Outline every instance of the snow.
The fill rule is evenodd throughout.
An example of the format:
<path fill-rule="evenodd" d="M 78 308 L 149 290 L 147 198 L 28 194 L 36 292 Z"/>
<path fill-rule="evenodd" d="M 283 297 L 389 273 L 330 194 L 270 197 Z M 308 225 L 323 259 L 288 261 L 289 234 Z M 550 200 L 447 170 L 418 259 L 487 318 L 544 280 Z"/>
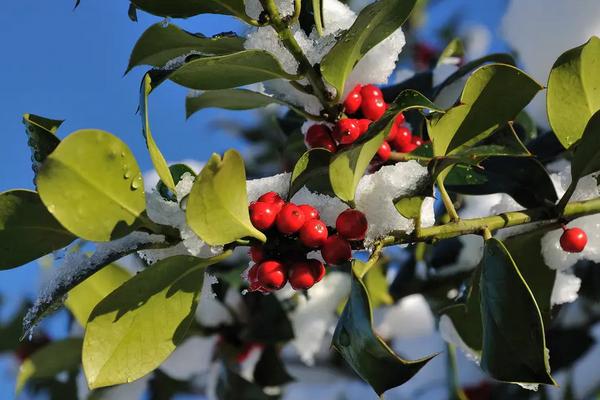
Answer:
<path fill-rule="evenodd" d="M 512 48 L 517 52 L 526 72 L 542 84 L 546 84 L 551 68 L 557 58 L 567 50 L 585 43 L 593 35 L 600 36 L 600 3 L 596 0 L 580 0 L 575 3 L 562 0 L 511 0 L 503 20 L 501 29 L 504 37 Z M 548 129 L 549 125 L 547 119 L 545 104 L 545 92 L 538 95 L 531 104 L 528 109 L 533 119 L 542 127 Z"/>
<path fill-rule="evenodd" d="M 335 227 L 336 220 L 339 215 L 349 207 L 339 199 L 322 194 L 310 192 L 306 187 L 302 187 L 291 199 L 295 204 L 309 204 L 316 208 L 319 212 L 321 220 L 328 226 Z"/>
<path fill-rule="evenodd" d="M 476 351 L 470 348 L 463 340 L 460 336 L 455 327 L 450 317 L 445 314 L 441 316 L 439 323 L 439 330 L 442 337 L 445 341 L 449 343 L 454 345 L 464 353 L 466 357 L 479 364 L 480 358 L 480 354 Z"/>
<path fill-rule="evenodd" d="M 384 338 L 389 339 L 403 339 L 431 335 L 435 330 L 435 320 L 428 303 L 424 297 L 420 294 L 413 294 L 403 298 L 394 305 L 385 307 L 375 310 L 378 314 L 382 314 L 381 322 L 375 324 L 375 331 Z"/>
<path fill-rule="evenodd" d="M 551 296 L 551 306 L 555 305 L 573 302 L 577 299 L 579 290 L 581 285 L 581 279 L 572 274 L 561 271 L 557 271 L 555 280 Z"/>
<path fill-rule="evenodd" d="M 244 0 L 246 14 L 250 17 L 254 19 L 258 19 L 260 15 L 264 10 L 259 0 Z M 288 0 L 275 0 L 275 4 L 281 16 L 289 16 L 293 14 L 294 10 L 294 1 Z"/>
<path fill-rule="evenodd" d="M 278 175 L 257 179 L 247 181 L 247 193 L 249 202 L 255 201 L 262 195 L 267 192 L 274 191 L 284 198 L 286 197 L 289 190 L 289 186 L 291 177 L 291 173 L 283 173 Z"/>
<path fill-rule="evenodd" d="M 218 282 L 218 278 L 205 272 L 205 275 L 198 305 L 196 312 L 196 320 L 204 327 L 217 327 L 221 325 L 233 325 L 234 319 L 227 307 L 228 305 L 232 310 L 241 311 L 242 306 L 241 299 L 235 298 L 234 294 L 229 292 L 234 292 L 234 290 L 228 290 L 225 300 L 226 305 L 220 302 L 213 291 L 211 285 Z M 238 297 L 240 296 L 238 292 Z"/>

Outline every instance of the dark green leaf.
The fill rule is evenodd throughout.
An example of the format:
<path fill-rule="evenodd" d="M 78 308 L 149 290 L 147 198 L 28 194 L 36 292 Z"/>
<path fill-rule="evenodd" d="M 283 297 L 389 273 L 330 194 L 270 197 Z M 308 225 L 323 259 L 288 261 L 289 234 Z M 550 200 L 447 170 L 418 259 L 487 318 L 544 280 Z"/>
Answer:
<path fill-rule="evenodd" d="M 205 90 L 227 89 L 280 78 L 292 80 L 299 78 L 295 75 L 285 72 L 279 62 L 272 54 L 262 50 L 247 50 L 239 52 L 220 56 L 195 58 L 175 70 L 169 75 L 169 79 L 181 85 L 192 89 Z"/>
<path fill-rule="evenodd" d="M 245 9 L 243 0 L 203 0 L 199 1 L 181 0 L 130 0 L 137 8 L 152 14 L 164 17 L 186 18 L 205 13 L 232 15 L 239 17 L 243 19 L 245 16 Z"/>
<path fill-rule="evenodd" d="M 20 366 L 16 384 L 16 391 L 18 394 L 29 380 L 34 379 L 51 378 L 64 371 L 73 372 L 79 368 L 81 357 L 82 339 L 78 338 L 68 338 L 48 344 L 34 353 L 27 359 Z"/>
<path fill-rule="evenodd" d="M 340 318 L 334 334 L 332 345 L 361 378 L 371 385 L 378 395 L 382 395 L 385 391 L 403 384 L 418 372 L 433 356 L 428 356 L 422 359 L 414 361 L 408 361 L 399 357 L 373 332 L 372 323 L 372 314 L 370 302 L 365 286 L 353 273 L 351 291 L 349 299 Z"/>
<path fill-rule="evenodd" d="M 55 250 L 65 247 L 74 240 L 75 236 L 68 231 L 49 213 L 36 192 L 24 190 L 12 190 L 0 194 L 0 270 L 13 268 L 34 260 Z"/>
<path fill-rule="evenodd" d="M 216 388 L 216 396 L 218 400 L 274 400 L 275 397 L 267 395 L 257 384 L 248 381 L 233 371 L 228 366 L 222 365 L 217 381 Z"/>
<path fill-rule="evenodd" d="M 584 176 L 597 171 L 600 170 L 600 109 L 591 118 L 587 124 L 581 139 L 575 148 L 571 171 L 572 181 L 575 182 Z"/>
<path fill-rule="evenodd" d="M 556 384 L 550 374 L 542 316 L 533 294 L 524 279 L 518 267 L 502 242 L 494 238 L 486 241 L 482 263 L 481 286 L 481 309 L 483 324 L 483 344 L 481 368 L 495 378 L 502 381 L 535 384 Z"/>
<path fill-rule="evenodd" d="M 172 60 L 191 55 L 215 56 L 238 52 L 243 50 L 243 39 L 237 36 L 228 36 L 206 37 L 188 32 L 172 24 L 166 25 L 159 23 L 153 25 L 144 32 L 135 45 L 130 56 L 129 64 L 126 72 L 130 71 L 133 67 L 141 65 L 149 65 L 158 68 L 165 67 Z"/>
<path fill-rule="evenodd" d="M 329 165 L 333 154 L 327 150 L 318 148 L 305 152 L 295 165 L 291 175 L 290 189 L 287 197 L 290 198 L 304 186 L 311 191 L 328 195 L 332 195 L 333 191 L 328 175 Z"/>
<path fill-rule="evenodd" d="M 168 166 L 176 186 L 180 182 L 184 174 L 188 173 L 195 177 L 196 173 L 188 166 L 184 164 L 175 164 Z M 159 181 L 156 186 L 157 191 L 160 193 L 163 198 L 174 201 L 177 201 L 176 195 L 172 193 L 162 181 Z"/>
<path fill-rule="evenodd" d="M 433 143 L 434 155 L 441 156 L 456 153 L 484 139 L 501 126 L 514 119 L 522 109 L 526 106 L 542 87 L 537 83 L 518 69 L 512 66 L 503 64 L 492 64 L 479 68 L 469 77 L 461 95 L 460 104 L 450 109 L 444 114 L 435 116 L 428 120 L 428 130 Z"/>
<path fill-rule="evenodd" d="M 55 135 L 57 130 L 64 121 L 60 120 L 53 120 L 31 114 L 24 114 L 23 118 L 23 122 L 26 128 L 26 132 L 28 136 L 28 144 L 32 153 L 32 167 L 36 175 L 40 165 L 53 150 L 59 145 L 60 141 Z"/>
<path fill-rule="evenodd" d="M 210 245 L 224 245 L 245 237 L 253 237 L 263 242 L 267 241 L 266 236 L 252 225 L 249 215 L 246 187 L 246 177 L 243 160 L 240 154 L 234 150 L 228 150 L 222 160 L 217 154 L 213 154 L 196 179 L 188 198 L 186 218 L 191 229 Z"/>
<path fill-rule="evenodd" d="M 534 158 L 514 157 L 491 157 L 481 163 L 481 168 L 470 166 L 457 166 L 452 169 L 445 181 L 447 189 L 454 192 L 465 194 L 477 195 L 499 193 L 506 193 L 524 207 L 530 208 L 554 204 L 558 199 L 552 182 L 547 172 L 541 163 Z"/>
<path fill-rule="evenodd" d="M 269 386 L 281 386 L 294 380 L 288 373 L 276 347 L 273 345 L 269 345 L 264 348 L 260 358 L 257 363 L 254 370 L 254 382 L 262 387 Z"/>
<path fill-rule="evenodd" d="M 244 300 L 248 310 L 248 314 L 253 316 L 240 333 L 240 337 L 247 342 L 255 342 L 267 344 L 277 344 L 282 342 L 286 342 L 294 338 L 294 334 L 292 326 L 287 314 L 277 297 L 273 295 L 264 295 L 254 292 L 245 295 Z"/>
<path fill-rule="evenodd" d="M 551 70 L 548 83 L 547 106 L 549 121 L 552 128 L 559 140 L 565 148 L 569 148 L 580 139 L 588 122 L 593 114 L 600 110 L 600 76 L 598 72 L 600 68 L 600 38 L 592 36 L 590 40 L 583 45 L 567 51 L 558 58 Z"/>
<path fill-rule="evenodd" d="M 88 321 L 84 338 L 82 360 L 89 387 L 95 388 L 131 382 L 145 375 L 160 365 L 183 339 L 196 310 L 199 293 L 202 287 L 205 267 L 218 262 L 229 256 L 230 251 L 219 256 L 207 259 L 201 259 L 189 256 L 175 256 L 160 261 L 133 277 L 102 300 L 93 310 Z"/>
<path fill-rule="evenodd" d="M 150 157 L 153 165 L 160 179 L 170 190 L 175 191 L 175 184 L 168 165 L 153 137 L 150 128 L 149 121 L 148 100 L 148 96 L 152 89 L 152 79 L 150 74 L 145 74 L 142 81 L 140 93 L 140 113 L 142 120 L 142 130 Z"/>
<path fill-rule="evenodd" d="M 398 29 L 408 17 L 416 3 L 416 0 L 380 0 L 365 7 L 359 14 L 352 26 L 342 34 L 332 49 L 324 57 L 321 63 L 321 71 L 325 80 L 331 84 L 337 91 L 338 100 L 343 93 L 346 80 L 354 67 L 367 52 Z"/>

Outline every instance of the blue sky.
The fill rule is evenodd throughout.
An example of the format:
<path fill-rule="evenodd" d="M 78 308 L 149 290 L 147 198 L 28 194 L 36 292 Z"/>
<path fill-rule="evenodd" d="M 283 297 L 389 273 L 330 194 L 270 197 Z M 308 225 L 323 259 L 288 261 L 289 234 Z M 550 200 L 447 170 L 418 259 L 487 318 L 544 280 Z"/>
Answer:
<path fill-rule="evenodd" d="M 139 116 L 135 114 L 138 102 L 138 88 L 144 69 L 140 68 L 123 77 L 132 46 L 146 28 L 161 19 L 139 12 L 139 22 L 133 24 L 127 16 L 128 1 L 83 0 L 78 10 L 73 10 L 74 0 L 19 0 L 5 2 L 0 13 L 0 47 L 3 53 L 0 78 L 0 126 L 3 144 L 0 148 L 0 191 L 16 188 L 33 188 L 30 155 L 21 119 L 23 113 L 31 113 L 66 121 L 58 132 L 61 137 L 80 128 L 100 128 L 115 134 L 130 145 L 143 171 L 151 166 L 141 132 Z M 206 109 L 186 122 L 184 111 L 185 89 L 167 83 L 157 90 L 150 98 L 151 127 L 156 139 L 168 161 L 187 159 L 205 160 L 214 152 L 221 152 L 232 147 L 243 149 L 243 143 L 211 126 L 209 121 L 218 118 L 252 118 L 246 114 Z M 494 31 L 502 12 L 504 0 L 481 2 L 453 0 L 437 2 L 437 9 L 427 24 L 430 34 L 450 12 L 459 12 L 466 20 L 482 22 Z M 24 295 L 33 296 L 38 288 L 39 278 L 37 263 L 1 273 L 0 292 L 5 300 L 0 316 L 6 317 Z M 225 31 L 240 31 L 241 26 L 230 18 L 219 16 L 203 16 L 189 21 L 174 21 L 185 29 L 209 35 Z M 12 379 L 0 366 L 0 399 L 12 398 Z"/>

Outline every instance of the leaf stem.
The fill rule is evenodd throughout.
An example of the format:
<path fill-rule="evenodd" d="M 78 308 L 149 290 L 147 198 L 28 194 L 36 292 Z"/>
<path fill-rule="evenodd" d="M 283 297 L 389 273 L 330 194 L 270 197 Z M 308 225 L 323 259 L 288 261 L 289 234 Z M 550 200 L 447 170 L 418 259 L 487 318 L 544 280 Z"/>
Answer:
<path fill-rule="evenodd" d="M 280 40 L 284 46 L 296 60 L 299 64 L 299 73 L 303 74 L 310 83 L 313 89 L 313 95 L 317 97 L 323 106 L 325 117 L 332 120 L 337 118 L 338 112 L 332 103 L 332 98 L 324 83 L 319 72 L 310 62 L 295 38 L 288 24 L 288 18 L 282 18 L 276 5 L 274 0 L 260 0 L 263 7 L 269 16 L 270 24 L 276 31 Z M 300 8 L 296 6 L 295 11 L 299 12 Z"/>
<path fill-rule="evenodd" d="M 362 279 L 375 264 L 376 264 L 380 257 L 385 244 L 384 244 L 383 240 L 375 243 L 373 252 L 364 266 L 360 273 L 357 274 L 360 279 Z"/>
<path fill-rule="evenodd" d="M 442 200 L 447 211 L 450 217 L 451 221 L 456 222 L 460 220 L 460 219 L 454 207 L 454 205 L 448 193 L 445 188 L 444 183 L 444 176 L 445 175 L 441 174 L 437 177 L 436 181 Z"/>

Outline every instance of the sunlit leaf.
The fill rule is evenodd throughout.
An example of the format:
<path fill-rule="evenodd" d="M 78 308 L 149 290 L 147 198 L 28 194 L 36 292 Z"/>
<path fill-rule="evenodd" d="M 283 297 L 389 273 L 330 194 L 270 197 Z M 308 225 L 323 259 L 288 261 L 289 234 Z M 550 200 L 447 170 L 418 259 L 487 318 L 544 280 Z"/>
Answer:
<path fill-rule="evenodd" d="M 180 0 L 130 0 L 137 8 L 152 14 L 165 17 L 186 18 L 205 13 L 232 15 L 242 18 L 246 15 L 243 0 L 204 0 L 200 1 Z"/>
<path fill-rule="evenodd" d="M 571 169 L 571 175 L 574 182 L 586 175 L 600 170 L 600 109 L 591 117 L 587 124 L 580 140 L 575 149 Z"/>
<path fill-rule="evenodd" d="M 32 168 L 36 174 L 40 165 L 46 158 L 59 144 L 60 140 L 55 134 L 58 129 L 64 121 L 50 119 L 32 114 L 24 114 L 23 120 L 28 138 L 28 144 L 32 153 Z"/>
<path fill-rule="evenodd" d="M 330 195 L 334 193 L 328 178 L 329 164 L 333 154 L 327 150 L 318 148 L 305 152 L 295 165 L 291 175 L 290 189 L 287 197 L 290 198 L 304 186 L 313 192 Z"/>

